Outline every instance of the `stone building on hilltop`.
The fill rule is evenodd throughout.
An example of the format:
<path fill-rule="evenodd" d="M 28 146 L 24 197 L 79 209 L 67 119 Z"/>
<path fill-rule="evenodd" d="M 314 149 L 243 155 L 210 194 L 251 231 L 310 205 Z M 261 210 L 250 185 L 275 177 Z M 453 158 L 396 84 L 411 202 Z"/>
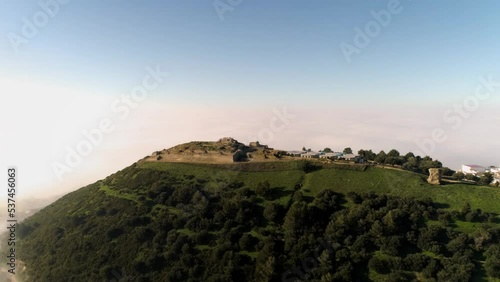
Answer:
<path fill-rule="evenodd" d="M 251 142 L 249 143 L 249 147 L 257 148 L 261 148 L 271 150 L 273 150 L 273 148 L 271 148 L 267 145 L 260 144 L 259 141 L 254 141 L 256 142 Z"/>
<path fill-rule="evenodd" d="M 239 142 L 235 139 L 231 137 L 223 137 L 218 140 L 218 143 L 228 143 L 232 144 L 237 143 Z"/>

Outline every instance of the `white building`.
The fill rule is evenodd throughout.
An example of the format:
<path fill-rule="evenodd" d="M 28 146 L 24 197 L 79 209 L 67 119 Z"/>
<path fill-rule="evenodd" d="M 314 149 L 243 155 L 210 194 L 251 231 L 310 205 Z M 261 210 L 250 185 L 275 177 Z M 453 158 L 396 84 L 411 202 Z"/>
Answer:
<path fill-rule="evenodd" d="M 359 155 L 353 154 L 342 154 L 344 155 L 340 156 L 340 158 L 347 160 L 353 160 Z"/>
<path fill-rule="evenodd" d="M 492 173 L 494 178 L 492 184 L 500 183 L 500 167 L 499 167 L 492 166 L 488 167 L 486 171 Z"/>
<path fill-rule="evenodd" d="M 482 166 L 476 165 L 462 165 L 462 172 L 465 174 L 471 174 L 476 175 L 481 174 L 485 172 L 486 172 L 486 168 Z"/>
<path fill-rule="evenodd" d="M 342 153 L 338 152 L 329 152 L 328 153 L 324 153 L 318 157 L 322 158 L 330 158 L 342 156 Z"/>
<path fill-rule="evenodd" d="M 489 172 L 493 173 L 494 174 L 500 173 L 500 167 L 491 166 L 487 168 L 486 171 Z"/>
<path fill-rule="evenodd" d="M 315 152 L 305 152 L 301 154 L 301 157 L 306 158 L 319 158 L 320 154 L 321 153 Z"/>

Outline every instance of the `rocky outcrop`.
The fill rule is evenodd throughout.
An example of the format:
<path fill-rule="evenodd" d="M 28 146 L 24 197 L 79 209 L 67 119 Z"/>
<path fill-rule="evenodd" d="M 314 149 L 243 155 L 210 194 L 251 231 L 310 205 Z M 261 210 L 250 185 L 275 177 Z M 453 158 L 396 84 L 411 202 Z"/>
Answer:
<path fill-rule="evenodd" d="M 238 144 L 239 142 L 235 139 L 231 137 L 224 137 L 222 138 L 221 138 L 217 141 L 218 143 L 233 144 Z"/>
<path fill-rule="evenodd" d="M 237 150 L 233 155 L 233 162 L 240 162 L 245 161 L 247 160 L 247 156 L 246 153 L 241 150 Z"/>
<path fill-rule="evenodd" d="M 252 146 L 248 146 L 231 137 L 224 137 L 216 141 L 193 141 L 177 145 L 168 149 L 154 152 L 143 160 L 147 162 L 172 162 L 195 163 L 228 163 L 254 161 L 278 160 L 281 156 L 277 155 L 278 151 L 261 144 L 256 141 L 251 143 Z"/>
<path fill-rule="evenodd" d="M 440 168 L 430 168 L 429 171 L 429 176 L 427 180 L 428 183 L 434 185 L 441 185 L 442 171 Z"/>

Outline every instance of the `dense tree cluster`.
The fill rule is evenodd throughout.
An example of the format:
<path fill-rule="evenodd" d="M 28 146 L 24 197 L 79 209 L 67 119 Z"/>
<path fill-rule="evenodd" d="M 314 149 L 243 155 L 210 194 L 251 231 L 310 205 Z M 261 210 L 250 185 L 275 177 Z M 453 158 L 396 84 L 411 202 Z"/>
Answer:
<path fill-rule="evenodd" d="M 477 232 L 469 234 L 460 233 L 454 227 L 457 221 L 494 222 L 494 216 L 466 205 L 459 211 L 443 211 L 430 200 L 351 192 L 345 195 L 326 189 L 311 196 L 298 185 L 286 204 L 281 202 L 275 192 L 279 189 L 266 181 L 258 182 L 256 188 L 249 188 L 248 184 L 235 180 L 217 180 L 215 185 L 204 178 L 191 175 L 176 175 L 170 172 L 136 168 L 132 166 L 105 179 L 68 195 L 20 225 L 19 229 L 22 245 L 20 252 L 29 269 L 37 269 L 29 276 L 29 281 L 99 281 L 116 279 L 116 272 L 123 273 L 135 281 L 368 281 L 376 274 L 386 281 L 414 281 L 417 275 L 429 281 L 468 281 L 482 267 L 477 258 L 484 257 L 484 270 L 490 277 L 500 277 L 500 229 L 485 225 Z M 400 158 L 399 154 L 391 151 L 386 158 Z M 418 163 L 433 161 L 423 158 Z"/>
<path fill-rule="evenodd" d="M 420 173 L 428 174 L 429 168 L 443 168 L 443 174 L 447 176 L 451 176 L 455 172 L 450 169 L 442 166 L 442 163 L 437 160 L 433 160 L 431 157 L 427 156 L 423 157 L 419 156 L 415 156 L 411 151 L 405 155 L 401 155 L 397 150 L 393 149 L 387 153 L 382 150 L 377 154 L 370 150 L 364 150 L 362 149 L 358 151 L 359 155 L 363 156 L 366 160 L 373 161 L 377 163 L 395 166 L 399 166 L 404 169 L 407 170 Z"/>
<path fill-rule="evenodd" d="M 464 174 L 464 173 L 460 171 L 453 173 L 452 177 L 457 180 L 466 180 L 481 185 L 489 185 L 493 182 L 494 178 L 494 174 L 490 172 L 486 172 L 479 176 L 470 173 Z M 495 185 L 498 186 L 498 184 Z"/>

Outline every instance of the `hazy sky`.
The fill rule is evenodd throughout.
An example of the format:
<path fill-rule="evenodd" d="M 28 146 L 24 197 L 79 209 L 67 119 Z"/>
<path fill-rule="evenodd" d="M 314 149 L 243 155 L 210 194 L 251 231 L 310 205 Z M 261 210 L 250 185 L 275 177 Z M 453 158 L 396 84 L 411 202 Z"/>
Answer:
<path fill-rule="evenodd" d="M 179 1 L 119 1 L 69 0 L 14 1 L 0 0 L 0 129 L 0 168 L 13 164 L 19 166 L 22 194 L 40 196 L 72 190 L 106 176 L 157 150 L 192 140 L 215 140 L 223 136 L 231 136 L 246 142 L 256 137 L 278 148 L 297 149 L 303 146 L 319 149 L 327 146 L 340 150 L 345 147 L 408 151 L 431 155 L 454 169 L 465 163 L 500 165 L 498 142 L 500 135 L 500 25 L 498 1 L 272 1 L 261 0 Z M 67 152 L 88 139 L 83 132 L 93 132 L 103 121 L 110 128 L 76 165 L 68 166 Z M 146 85 L 153 86 L 140 101 L 124 102 L 121 98 Z M 65 165 L 71 169 L 58 177 L 53 164 Z M 284 107 L 290 116 L 282 126 L 283 112 Z M 422 141 L 434 138 L 431 143 Z"/>

